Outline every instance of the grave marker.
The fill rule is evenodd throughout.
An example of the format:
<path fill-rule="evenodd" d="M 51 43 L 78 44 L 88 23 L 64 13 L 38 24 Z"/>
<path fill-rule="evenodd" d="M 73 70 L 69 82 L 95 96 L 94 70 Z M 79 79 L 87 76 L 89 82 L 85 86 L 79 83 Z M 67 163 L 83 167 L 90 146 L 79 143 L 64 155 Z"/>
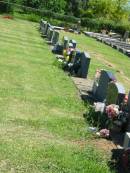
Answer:
<path fill-rule="evenodd" d="M 63 49 L 67 49 L 69 46 L 69 41 L 68 37 L 64 36 L 63 39 Z"/>
<path fill-rule="evenodd" d="M 87 78 L 89 67 L 91 59 L 89 54 L 86 52 L 82 52 L 81 55 L 80 62 L 81 60 L 80 65 L 80 67 L 78 71 L 78 75 L 77 73 L 78 77 L 84 78 Z"/>
<path fill-rule="evenodd" d="M 95 88 L 95 94 L 94 94 L 96 99 L 98 100 L 96 101 L 103 102 L 106 98 L 107 94 L 108 84 L 112 81 L 116 80 L 116 79 L 112 72 L 104 70 L 101 70 L 101 74 L 97 85 L 96 87 L 98 88 L 92 87 Z"/>
<path fill-rule="evenodd" d="M 77 45 L 77 42 L 74 40 L 70 40 L 70 43 L 74 44 L 73 45 L 74 50 L 75 49 Z"/>
<path fill-rule="evenodd" d="M 124 35 L 123 40 L 124 41 L 126 42 L 129 37 L 129 31 L 126 31 Z"/>
<path fill-rule="evenodd" d="M 46 37 L 48 30 L 48 28 L 52 26 L 48 23 L 46 23 L 44 29 L 43 35 L 45 35 Z"/>
<path fill-rule="evenodd" d="M 54 30 L 53 32 L 52 41 L 53 46 L 54 45 L 58 42 L 59 38 L 59 32 Z"/>
<path fill-rule="evenodd" d="M 119 105 L 123 102 L 125 95 L 125 90 L 123 85 L 117 82 L 111 82 L 108 86 L 107 95 L 106 102 L 109 106 L 111 104 L 115 104 Z"/>

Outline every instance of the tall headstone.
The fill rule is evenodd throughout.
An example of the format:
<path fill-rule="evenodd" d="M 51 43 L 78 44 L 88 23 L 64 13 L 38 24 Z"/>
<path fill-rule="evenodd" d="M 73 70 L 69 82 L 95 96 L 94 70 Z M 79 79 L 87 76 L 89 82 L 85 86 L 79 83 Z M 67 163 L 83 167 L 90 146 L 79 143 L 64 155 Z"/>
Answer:
<path fill-rule="evenodd" d="M 41 29 L 42 34 L 44 34 L 45 27 L 47 23 L 47 21 L 45 21 L 41 20 L 40 27 L 40 31 Z"/>
<path fill-rule="evenodd" d="M 51 27 L 50 29 L 48 37 L 48 40 L 51 41 L 53 36 L 53 29 Z"/>
<path fill-rule="evenodd" d="M 123 101 L 125 96 L 125 90 L 123 85 L 117 82 L 113 82 L 109 83 L 107 92 L 106 103 L 107 105 L 114 104 L 120 105 Z"/>
<path fill-rule="evenodd" d="M 57 31 L 53 31 L 52 42 L 53 46 L 54 45 L 58 42 L 59 38 L 59 32 Z"/>
<path fill-rule="evenodd" d="M 46 37 L 48 30 L 48 28 L 52 26 L 48 23 L 46 23 L 44 29 L 43 35 L 45 35 Z"/>
<path fill-rule="evenodd" d="M 50 28 L 51 30 L 50 26 L 47 31 L 47 38 L 48 40 L 50 33 Z"/>
<path fill-rule="evenodd" d="M 108 85 L 111 81 L 115 81 L 116 79 L 112 72 L 104 70 L 101 70 L 101 72 L 100 77 L 98 82 L 97 87 L 95 90 L 95 99 L 100 102 L 101 102 L 105 101 L 107 94 Z"/>
<path fill-rule="evenodd" d="M 80 67 L 78 71 L 78 75 L 77 73 L 78 77 L 84 78 L 87 78 L 89 67 L 91 59 L 89 54 L 87 52 L 83 52 L 81 53 L 80 62 Z"/>

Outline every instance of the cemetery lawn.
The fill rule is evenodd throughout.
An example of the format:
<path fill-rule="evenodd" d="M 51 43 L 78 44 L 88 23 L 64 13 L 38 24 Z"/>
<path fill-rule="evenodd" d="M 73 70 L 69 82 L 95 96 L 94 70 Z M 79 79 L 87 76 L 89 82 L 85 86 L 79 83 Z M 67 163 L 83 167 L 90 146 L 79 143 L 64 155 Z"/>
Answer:
<path fill-rule="evenodd" d="M 4 19 L 0 15 L 0 25 L 1 29 L 0 36 L 0 172 L 5 173 L 9 172 L 14 173 L 109 173 L 111 172 L 107 164 L 110 157 L 91 146 L 91 141 L 96 140 L 87 130 L 87 125 L 83 117 L 83 114 L 87 108 L 83 104 L 78 95 L 78 93 L 71 79 L 59 68 L 57 66 L 55 62 L 55 57 L 51 52 L 49 47 L 40 36 L 38 29 L 38 24 L 16 19 L 12 20 Z"/>
<path fill-rule="evenodd" d="M 130 89 L 130 58 L 127 56 L 114 49 L 109 46 L 108 46 L 103 43 L 99 42 L 92 38 L 85 36 L 84 34 L 78 35 L 71 33 L 61 32 L 61 39 L 63 35 L 67 35 L 69 38 L 74 39 L 77 41 L 78 45 L 77 44 L 78 49 L 85 51 L 85 50 L 90 53 L 92 59 L 91 62 L 89 70 L 89 77 L 93 79 L 95 74 L 96 69 L 106 69 L 112 71 L 115 75 L 118 81 L 122 83 L 125 86 L 127 93 Z"/>

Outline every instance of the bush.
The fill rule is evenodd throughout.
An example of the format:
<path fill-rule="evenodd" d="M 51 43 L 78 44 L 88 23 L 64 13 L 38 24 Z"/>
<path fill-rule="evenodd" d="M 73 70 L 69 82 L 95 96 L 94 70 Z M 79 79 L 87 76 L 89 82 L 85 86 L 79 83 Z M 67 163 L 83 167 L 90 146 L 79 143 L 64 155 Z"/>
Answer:
<path fill-rule="evenodd" d="M 120 23 L 122 22 L 117 23 L 111 20 L 107 20 L 103 18 L 101 19 L 84 18 L 83 18 L 82 18 L 81 22 L 82 26 L 86 27 L 90 30 L 97 32 L 100 32 L 102 28 L 103 29 L 107 29 L 108 31 L 112 30 L 122 35 L 124 34 L 126 30 L 130 31 L 130 27 L 129 22 L 125 23 Z"/>
<path fill-rule="evenodd" d="M 13 11 L 12 6 L 2 2 L 0 2 L 0 13 L 8 13 Z"/>

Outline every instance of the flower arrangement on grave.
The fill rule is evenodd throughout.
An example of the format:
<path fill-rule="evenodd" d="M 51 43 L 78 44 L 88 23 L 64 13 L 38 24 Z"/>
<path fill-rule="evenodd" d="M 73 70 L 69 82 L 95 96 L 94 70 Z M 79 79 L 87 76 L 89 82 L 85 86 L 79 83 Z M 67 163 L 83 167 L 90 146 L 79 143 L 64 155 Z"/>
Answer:
<path fill-rule="evenodd" d="M 118 105 L 112 104 L 107 106 L 106 109 L 106 113 L 108 117 L 108 121 L 106 123 L 109 129 L 113 129 L 117 131 L 125 131 L 127 126 L 128 120 L 128 114 L 126 110 L 125 112 L 125 104 L 127 104 L 123 101 L 121 108 L 121 110 Z"/>
<path fill-rule="evenodd" d="M 110 134 L 110 130 L 106 129 L 102 129 L 102 131 L 101 129 L 99 133 L 100 137 L 106 138 L 109 138 Z"/>
<path fill-rule="evenodd" d="M 106 108 L 106 112 L 109 119 L 113 120 L 117 118 L 119 114 L 119 106 L 114 104 L 110 104 L 112 105 L 108 105 Z"/>

